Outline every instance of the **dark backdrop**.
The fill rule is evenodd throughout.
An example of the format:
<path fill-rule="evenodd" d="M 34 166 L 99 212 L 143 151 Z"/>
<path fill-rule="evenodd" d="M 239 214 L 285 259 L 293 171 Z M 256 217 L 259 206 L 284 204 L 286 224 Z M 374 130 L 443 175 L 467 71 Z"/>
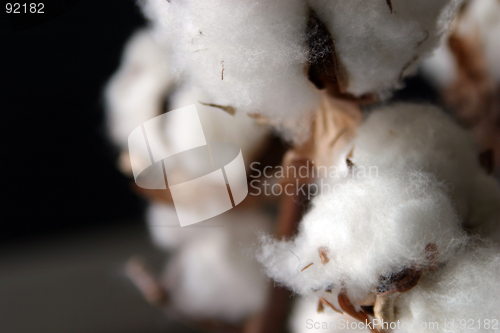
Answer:
<path fill-rule="evenodd" d="M 124 43 L 135 28 L 144 24 L 141 15 L 133 0 L 73 0 L 56 2 L 44 2 L 54 11 L 46 15 L 47 22 L 24 21 L 7 15 L 3 3 L 0 15 L 0 78 L 1 146 L 2 184 L 1 188 L 0 239 L 5 240 L 58 231 L 78 230 L 119 223 L 136 223 L 141 215 L 143 204 L 129 189 L 129 182 L 114 167 L 117 152 L 106 141 L 103 120 L 102 90 L 108 78 L 117 68 Z"/>

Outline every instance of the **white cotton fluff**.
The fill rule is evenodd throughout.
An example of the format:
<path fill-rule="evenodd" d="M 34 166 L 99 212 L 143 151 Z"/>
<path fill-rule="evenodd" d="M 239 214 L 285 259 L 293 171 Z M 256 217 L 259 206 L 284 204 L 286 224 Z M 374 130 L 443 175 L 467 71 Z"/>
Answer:
<path fill-rule="evenodd" d="M 487 176 L 479 163 L 479 154 L 470 133 L 462 128 L 453 120 L 436 107 L 416 104 L 396 104 L 374 110 L 358 131 L 358 135 L 352 143 L 353 151 L 352 162 L 359 167 L 361 172 L 375 166 L 381 172 L 387 171 L 401 173 L 420 171 L 432 174 L 442 183 L 461 219 L 466 227 L 485 227 L 488 223 L 485 215 L 490 215 L 489 221 L 494 225 L 486 228 L 490 231 L 496 230 L 500 224 L 500 210 L 491 208 L 500 204 L 500 191 L 497 181 L 491 176 Z M 488 209 L 490 213 L 485 214 L 483 209 Z M 494 239 L 500 242 L 500 237 Z M 489 237 L 494 235 L 484 234 Z"/>
<path fill-rule="evenodd" d="M 153 38 L 149 29 L 143 29 L 135 33 L 126 46 L 121 66 L 106 88 L 107 118 L 110 136 L 114 143 L 124 151 L 128 151 L 128 136 L 137 126 L 163 113 L 165 106 L 162 104 L 168 93 L 170 111 L 193 104 L 196 105 L 205 136 L 206 142 L 231 142 L 241 148 L 246 167 L 257 157 L 269 134 L 269 126 L 259 124 L 240 111 L 233 116 L 217 108 L 205 106 L 199 103 L 208 101 L 206 94 L 186 82 L 178 83 L 174 91 L 170 72 L 168 48 L 161 45 Z M 197 232 L 181 230 L 174 208 L 160 204 L 152 204 L 148 210 L 148 222 L 154 242 L 164 248 L 173 248 Z M 168 122 L 154 131 L 148 131 L 148 140 L 168 151 L 193 138 L 191 133 L 180 126 L 177 119 L 169 117 Z M 177 168 L 187 173 L 199 174 L 201 162 L 192 154 L 184 158 L 179 158 Z M 129 157 L 148 166 L 149 155 Z M 210 207 L 216 211 L 218 207 Z"/>
<path fill-rule="evenodd" d="M 319 101 L 319 95 L 313 84 L 308 81 L 305 70 L 308 58 L 308 48 L 306 42 L 307 7 L 304 1 L 297 0 L 263 1 L 234 1 L 222 0 L 205 2 L 191 1 L 152 2 L 146 1 L 145 12 L 149 13 L 153 8 L 166 14 L 149 18 L 161 21 L 156 26 L 163 30 L 163 39 L 169 39 L 174 47 L 174 55 L 177 71 L 185 73 L 211 97 L 207 102 L 225 106 L 230 105 L 239 111 L 259 114 L 283 124 L 293 122 L 294 126 L 302 125 L 296 118 L 301 114 L 313 111 Z"/>
<path fill-rule="evenodd" d="M 310 299 L 299 297 L 294 302 L 292 313 L 290 314 L 289 325 L 289 329 L 291 333 L 308 333 L 312 332 L 325 333 L 366 333 L 369 331 L 363 328 L 358 328 L 358 321 L 347 315 L 340 314 L 325 306 L 323 313 L 318 313 L 317 309 L 318 305 L 318 299 Z"/>
<path fill-rule="evenodd" d="M 467 220 L 466 227 L 473 228 L 474 231 L 500 244 L 500 189 L 496 180 L 493 180 L 490 176 L 483 174 L 478 175 L 471 191 L 471 209 L 472 211 Z"/>
<path fill-rule="evenodd" d="M 199 233 L 196 240 L 185 243 L 173 256 L 168 263 L 163 281 L 169 291 L 172 304 L 179 313 L 195 319 L 209 318 L 222 320 L 232 323 L 236 323 L 257 312 L 264 306 L 267 294 L 268 281 L 252 254 L 257 241 L 258 233 L 270 231 L 270 218 L 260 212 L 240 209 L 230 211 L 215 218 L 221 222 L 222 227 L 211 227 L 200 229 L 203 234 Z"/>
<path fill-rule="evenodd" d="M 164 280 L 174 309 L 183 315 L 195 319 L 219 319 L 232 323 L 236 323 L 261 309 L 265 302 L 268 283 L 257 262 L 251 255 L 251 248 L 257 239 L 256 232 L 270 232 L 270 218 L 264 214 L 238 207 L 221 215 L 191 226 L 181 228 L 174 206 L 152 202 L 148 208 L 147 219 L 148 226 L 152 239 L 157 246 L 173 253 L 167 264 Z M 233 116 L 217 108 L 205 106 L 199 103 L 206 101 L 205 94 L 188 83 L 183 83 L 169 98 L 170 109 L 175 109 L 192 104 L 196 105 L 207 142 L 231 142 L 241 148 L 246 168 L 257 157 L 269 134 L 269 127 L 258 123 L 240 111 Z M 176 118 L 170 118 L 163 128 L 158 128 L 157 136 L 163 138 L 166 149 L 175 149 L 176 145 L 192 139 L 190 133 L 179 126 Z M 182 156 L 177 161 L 176 168 L 185 173 L 196 174 L 200 172 L 200 162 L 196 155 Z M 208 209 L 220 211 L 215 201 Z M 195 196 L 201 193 L 193 193 L 193 201 L 196 201 Z M 197 215 L 198 211 L 192 210 L 190 214 Z"/>
<path fill-rule="evenodd" d="M 128 149 L 128 135 L 138 126 L 161 113 L 164 107 L 163 103 L 168 91 L 173 84 L 170 69 L 169 52 L 167 48 L 157 43 L 153 37 L 150 29 L 141 29 L 134 33 L 126 45 L 120 67 L 107 84 L 105 95 L 107 124 L 111 141 L 122 149 Z"/>
<path fill-rule="evenodd" d="M 492 204 L 499 206 L 498 185 L 480 169 L 475 149 L 468 134 L 438 109 L 432 106 L 396 104 L 374 111 L 358 130 L 358 136 L 353 140 L 352 174 L 344 178 L 331 179 L 331 189 L 313 199 L 311 209 L 304 217 L 299 226 L 298 236 L 290 240 L 265 240 L 259 259 L 265 266 L 269 276 L 300 294 L 324 296 L 323 289 L 332 289 L 338 293 L 340 289 L 345 289 L 350 300 L 356 305 L 376 287 L 380 277 L 411 267 L 429 267 L 429 254 L 425 250 L 428 244 L 436 244 L 439 262 L 448 260 L 467 239 L 462 227 L 477 228 L 475 232 L 498 229 L 500 217 L 497 209 L 489 210 L 482 209 Z M 321 248 L 326 250 L 329 262 L 323 264 L 319 254 Z M 483 191 L 482 199 L 474 198 L 472 194 Z M 377 167 L 378 173 L 368 173 L 370 167 Z M 483 201 L 483 205 L 476 205 L 477 200 Z M 484 233 L 487 238 L 496 235 Z M 314 264 L 301 272 L 310 263 Z"/>
<path fill-rule="evenodd" d="M 452 259 L 434 272 L 424 275 L 417 286 L 409 291 L 400 295 L 396 301 L 395 307 L 401 323 L 407 323 L 407 328 L 395 329 L 395 333 L 446 332 L 462 333 L 469 332 L 495 332 L 499 329 L 500 301 L 500 253 L 498 248 L 483 245 L 474 249 L 468 250 L 463 254 Z"/>
<path fill-rule="evenodd" d="M 417 59 L 421 59 L 436 48 L 443 33 L 446 32 L 460 2 L 456 0 L 392 0 L 392 13 L 387 1 L 341 0 L 310 0 L 311 7 L 316 11 L 319 17 L 328 27 L 335 43 L 335 50 L 342 66 L 344 65 L 349 77 L 349 82 L 346 90 L 354 95 L 359 96 L 366 93 L 375 92 L 385 96 L 393 89 L 401 87 L 401 78 L 413 72 L 418 66 Z"/>
<path fill-rule="evenodd" d="M 379 173 L 378 177 L 359 181 L 349 180 L 339 183 L 330 194 L 320 196 L 313 200 L 312 207 L 300 223 L 297 237 L 290 241 L 266 241 L 258 258 L 265 266 L 269 276 L 279 283 L 285 284 L 295 292 L 304 295 L 316 294 L 325 297 L 324 290 L 333 289 L 335 295 L 345 288 L 353 305 L 361 301 L 377 286 L 380 276 L 387 276 L 404 268 L 421 265 L 425 267 L 429 265 L 425 249 L 428 244 L 436 244 L 439 250 L 439 259 L 445 259 L 452 255 L 463 237 L 458 217 L 443 189 L 435 185 L 437 181 L 434 177 L 418 172 L 408 174 Z M 330 262 L 322 264 L 319 249 L 325 249 Z M 301 272 L 310 263 L 314 264 Z M 331 303 L 335 305 L 335 296 Z"/>

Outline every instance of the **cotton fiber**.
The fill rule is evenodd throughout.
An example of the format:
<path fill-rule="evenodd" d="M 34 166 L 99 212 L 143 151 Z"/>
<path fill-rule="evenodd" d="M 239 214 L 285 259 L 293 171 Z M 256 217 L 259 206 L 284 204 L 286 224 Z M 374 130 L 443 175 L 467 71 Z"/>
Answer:
<path fill-rule="evenodd" d="M 492 176 L 488 176 L 479 163 L 479 153 L 470 133 L 462 128 L 450 117 L 436 107 L 416 104 L 398 104 L 375 109 L 358 131 L 358 135 L 352 143 L 353 155 L 350 159 L 356 165 L 368 169 L 375 166 L 381 171 L 388 170 L 397 173 L 420 171 L 432 174 L 444 187 L 465 226 L 470 227 L 485 228 L 485 236 L 494 237 L 488 233 L 497 230 L 500 222 L 500 210 L 493 208 L 499 206 L 494 202 L 499 202 L 500 194 L 498 183 Z M 489 210 L 489 221 L 494 225 L 488 226 L 484 208 Z"/>
<path fill-rule="evenodd" d="M 398 313 L 397 322 L 386 322 L 382 325 L 373 320 L 367 321 L 370 325 L 384 331 L 390 331 L 395 333 L 446 332 L 495 332 L 498 328 L 499 300 L 497 296 L 499 291 L 500 259 L 499 249 L 486 243 L 471 241 L 458 256 L 452 258 L 437 270 L 428 272 L 421 278 L 417 286 L 406 293 L 402 293 L 397 296 L 394 309 Z M 339 313 L 326 306 L 318 306 L 318 299 L 309 299 L 298 297 L 295 302 L 294 309 L 290 318 L 290 329 L 292 333 L 319 332 L 337 333 L 344 332 L 367 332 L 366 328 L 359 329 L 360 323 L 351 317 Z"/>
<path fill-rule="evenodd" d="M 196 105 L 204 133 L 207 142 L 230 142 L 236 144 L 242 152 L 246 168 L 257 158 L 261 150 L 266 144 L 269 134 L 269 127 L 258 123 L 243 113 L 238 113 L 231 115 L 217 108 L 205 106 L 199 103 L 204 101 L 206 97 L 203 93 L 188 84 L 184 84 L 170 95 L 170 107 L 174 109 L 193 104 Z M 152 237 L 156 244 L 165 249 L 173 249 L 186 241 L 203 234 L 200 228 L 180 228 L 179 222 L 173 206 L 162 204 L 152 204 L 148 210 L 148 223 Z M 192 139 L 192 134 L 180 127 L 175 118 L 167 122 L 162 129 L 158 129 L 157 135 L 163 139 L 166 149 L 173 149 L 187 141 Z M 182 155 L 176 159 L 175 171 L 191 175 L 198 175 L 203 168 L 200 159 L 194 155 Z M 206 192 L 198 191 L 191 196 L 194 203 L 198 195 L 207 195 Z M 219 225 L 218 220 L 211 219 L 202 225 Z M 217 203 L 213 202 L 209 208 L 218 211 Z M 246 174 L 241 174 L 240 177 L 246 178 Z M 197 213 L 194 209 L 191 214 L 196 215 Z M 216 186 L 211 183 L 206 186 Z"/>
<path fill-rule="evenodd" d="M 161 248 L 172 253 L 165 274 L 164 282 L 176 310 L 188 317 L 218 319 L 236 323 L 259 310 L 265 301 L 268 282 L 254 258 L 250 256 L 252 244 L 256 241 L 256 232 L 270 232 L 270 219 L 264 214 L 239 208 L 191 227 L 181 228 L 173 205 L 153 201 L 149 206 L 146 219 L 154 243 Z M 193 104 L 197 106 L 198 113 L 207 142 L 221 141 L 235 143 L 242 151 L 246 167 L 259 155 L 261 149 L 266 143 L 269 132 L 268 126 L 259 124 L 242 112 L 232 115 L 225 111 L 202 104 L 210 102 L 206 94 L 188 81 L 180 80 L 174 85 L 172 80 L 169 48 L 155 39 L 150 29 L 138 31 L 131 39 L 126 47 L 121 67 L 107 86 L 106 94 L 108 125 L 113 142 L 126 153 L 128 136 L 136 127 L 166 111 L 164 101 L 168 97 L 170 110 Z M 148 133 L 148 138 L 166 150 L 173 149 L 183 141 L 191 139 L 191 134 L 181 128 L 175 118 Z M 199 174 L 200 162 L 191 156 L 186 158 L 178 158 L 176 167 L 179 172 Z M 129 156 L 148 164 L 150 156 Z"/>
<path fill-rule="evenodd" d="M 377 286 L 380 276 L 386 276 L 410 267 L 429 267 L 427 249 L 430 244 L 439 248 L 439 257 L 444 259 L 454 254 L 455 248 L 461 244 L 463 236 L 457 215 L 450 201 L 442 189 L 431 184 L 438 182 L 432 176 L 416 172 L 408 175 L 388 174 L 380 173 L 377 179 L 364 179 L 360 181 L 347 180 L 339 183 L 331 193 L 317 197 L 313 202 L 311 210 L 304 218 L 299 227 L 298 236 L 290 241 L 279 241 L 266 240 L 258 259 L 265 264 L 268 273 L 275 281 L 285 284 L 298 294 L 308 295 L 315 293 L 325 298 L 325 290 L 331 290 L 336 295 L 345 289 L 352 302 L 360 302 Z M 314 264 L 305 269 L 310 263 Z"/>
<path fill-rule="evenodd" d="M 237 112 L 233 115 L 216 107 L 205 106 L 209 100 L 206 94 L 195 86 L 189 83 L 185 83 L 170 96 L 170 108 L 174 110 L 195 103 L 202 126 L 205 138 L 207 142 L 228 142 L 233 143 L 240 147 L 247 166 L 258 157 L 260 151 L 265 145 L 270 133 L 270 127 L 264 124 L 260 124 L 255 120 L 247 116 L 245 113 Z M 161 130 L 161 134 L 165 141 L 173 148 L 180 144 L 192 139 L 192 134 L 182 128 L 176 123 L 175 120 L 165 124 L 165 128 Z M 182 168 L 190 170 L 200 165 L 199 161 L 193 160 L 183 161 Z"/>

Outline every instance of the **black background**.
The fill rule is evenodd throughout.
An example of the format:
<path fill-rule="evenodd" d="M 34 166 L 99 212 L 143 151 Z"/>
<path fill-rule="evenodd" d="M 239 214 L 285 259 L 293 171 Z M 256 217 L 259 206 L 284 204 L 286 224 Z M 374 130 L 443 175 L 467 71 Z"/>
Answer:
<path fill-rule="evenodd" d="M 140 11 L 132 0 L 83 0 L 79 1 L 64 1 L 64 11 L 47 14 L 47 21 L 27 19 L 9 20 L 3 3 L 0 18 L 0 63 L 1 165 L 1 218 L 0 240 L 5 240 L 57 232 L 73 231 L 120 223 L 138 223 L 144 203 L 130 191 L 129 182 L 114 167 L 117 153 L 107 141 L 104 125 L 102 95 L 103 87 L 118 65 L 123 46 L 133 30 L 144 24 Z"/>

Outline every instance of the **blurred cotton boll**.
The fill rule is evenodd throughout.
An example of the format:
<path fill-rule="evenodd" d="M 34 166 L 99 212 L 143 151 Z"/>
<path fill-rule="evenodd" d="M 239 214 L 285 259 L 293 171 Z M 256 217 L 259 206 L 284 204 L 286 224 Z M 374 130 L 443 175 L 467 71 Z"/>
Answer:
<path fill-rule="evenodd" d="M 169 230 L 171 234 L 163 233 L 170 238 L 174 234 L 178 245 L 177 250 L 167 264 L 163 282 L 169 292 L 171 301 L 177 310 L 190 318 L 199 319 L 209 318 L 222 320 L 236 324 L 261 310 L 267 298 L 268 280 L 254 257 L 255 248 L 259 234 L 263 232 L 269 232 L 271 227 L 270 218 L 261 212 L 241 209 L 232 211 L 212 219 L 217 226 L 185 229 Z M 155 237 L 165 245 L 166 239 L 155 232 Z"/>

